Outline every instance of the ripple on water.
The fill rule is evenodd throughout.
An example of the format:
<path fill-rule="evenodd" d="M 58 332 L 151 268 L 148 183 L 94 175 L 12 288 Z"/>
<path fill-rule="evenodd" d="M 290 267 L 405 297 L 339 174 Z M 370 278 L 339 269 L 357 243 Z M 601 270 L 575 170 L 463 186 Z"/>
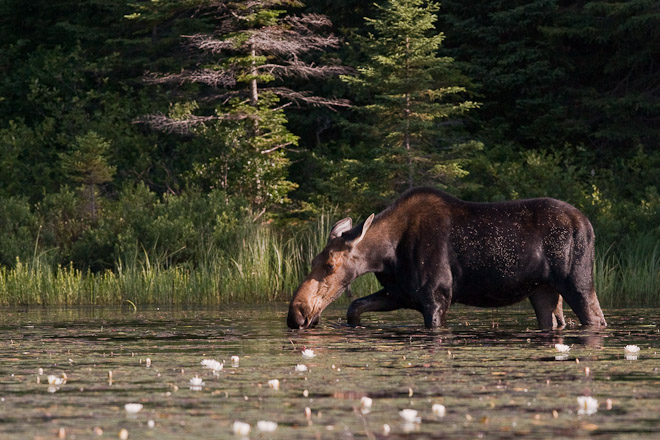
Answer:
<path fill-rule="evenodd" d="M 52 438 L 62 426 L 68 437 L 85 438 L 100 429 L 113 437 L 125 428 L 133 439 L 155 436 L 160 440 L 187 438 L 235 438 L 232 429 L 236 420 L 255 426 L 261 421 L 272 421 L 278 429 L 267 434 L 272 439 L 307 438 L 345 438 L 347 431 L 359 438 L 381 436 L 387 426 L 391 438 L 409 433 L 421 437 L 457 439 L 473 437 L 579 438 L 655 438 L 660 415 L 658 316 L 653 310 L 606 311 L 609 328 L 594 332 L 573 328 L 552 332 L 537 332 L 533 311 L 520 308 L 489 310 L 455 307 L 450 311 L 447 329 L 425 330 L 418 313 L 408 311 L 365 315 L 362 329 L 344 326 L 345 308 L 335 307 L 325 312 L 319 328 L 294 332 L 285 328 L 286 303 L 256 307 L 224 307 L 220 310 L 146 310 L 135 313 L 117 308 L 38 309 L 25 311 L 3 310 L 0 319 L 3 341 L 0 349 L 0 439 Z M 589 395 L 600 403 L 597 412 L 578 414 L 576 398 Z M 403 409 L 414 409 L 420 419 L 412 431 L 404 426 L 399 415 Z M 240 368 L 208 369 L 200 363 L 207 358 L 231 366 L 233 356 L 240 356 Z M 68 378 L 55 393 L 49 393 L 47 374 Z M 557 361 L 555 343 L 572 347 L 565 361 Z M 625 360 L 624 346 L 638 345 L 637 361 Z M 144 409 L 127 417 L 125 403 L 139 403 Z M 315 356 L 302 360 L 302 349 L 312 349 Z M 191 377 L 205 385 L 193 391 Z M 278 378 L 279 390 L 269 387 L 272 378 Z M 368 412 L 364 410 L 364 398 L 372 399 Z M 442 404 L 444 417 L 433 415 Z M 304 362 L 308 371 L 294 368 Z M 147 357 L 152 367 L 144 368 Z"/>

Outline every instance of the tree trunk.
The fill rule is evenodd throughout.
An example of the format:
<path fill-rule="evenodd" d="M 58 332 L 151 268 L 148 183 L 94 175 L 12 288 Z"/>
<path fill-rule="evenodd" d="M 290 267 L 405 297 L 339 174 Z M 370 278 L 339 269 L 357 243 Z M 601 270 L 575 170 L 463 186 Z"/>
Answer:
<path fill-rule="evenodd" d="M 251 50 L 251 58 L 252 56 L 251 65 L 251 74 L 252 78 L 250 81 L 250 101 L 251 105 L 256 106 L 258 101 L 258 95 L 257 82 L 256 75 L 257 77 L 256 55 L 256 51 L 254 43 L 252 43 Z"/>
<path fill-rule="evenodd" d="M 409 37 L 406 37 L 406 86 L 405 97 L 404 120 L 404 146 L 407 152 L 408 160 L 408 184 L 409 188 L 413 188 L 413 166 L 410 135 L 411 100 L 409 83 L 410 79 L 410 44 Z"/>

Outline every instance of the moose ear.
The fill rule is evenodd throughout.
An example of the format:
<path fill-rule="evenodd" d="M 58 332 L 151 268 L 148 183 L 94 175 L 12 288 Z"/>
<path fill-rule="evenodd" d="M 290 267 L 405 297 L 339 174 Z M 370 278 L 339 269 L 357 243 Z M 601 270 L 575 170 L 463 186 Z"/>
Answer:
<path fill-rule="evenodd" d="M 352 220 L 349 216 L 335 223 L 331 230 L 329 238 L 330 239 L 336 238 L 340 236 L 345 232 L 352 228 Z"/>
<path fill-rule="evenodd" d="M 357 245 L 364 237 L 367 231 L 370 227 L 374 218 L 375 214 L 372 213 L 365 221 L 363 224 L 362 228 L 361 235 L 350 244 L 354 245 Z"/>

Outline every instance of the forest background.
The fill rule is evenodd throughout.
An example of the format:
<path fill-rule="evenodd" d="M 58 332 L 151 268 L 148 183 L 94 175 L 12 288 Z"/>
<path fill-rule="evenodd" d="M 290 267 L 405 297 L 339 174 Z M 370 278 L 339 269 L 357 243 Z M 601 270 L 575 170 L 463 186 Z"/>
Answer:
<path fill-rule="evenodd" d="M 597 233 L 596 283 L 604 306 L 660 306 L 660 6 L 655 0 L 601 1 L 537 0 L 445 0 L 440 4 L 419 0 L 366 1 L 200 0 L 84 0 L 36 1 L 3 0 L 0 11 L 0 304 L 196 304 L 287 299 L 304 275 L 334 221 L 351 214 L 356 221 L 380 210 L 412 185 L 432 185 L 467 200 L 486 201 L 545 196 L 568 200 L 588 215 Z M 375 289 L 375 279 L 369 277 L 353 286 L 358 295 Z"/>

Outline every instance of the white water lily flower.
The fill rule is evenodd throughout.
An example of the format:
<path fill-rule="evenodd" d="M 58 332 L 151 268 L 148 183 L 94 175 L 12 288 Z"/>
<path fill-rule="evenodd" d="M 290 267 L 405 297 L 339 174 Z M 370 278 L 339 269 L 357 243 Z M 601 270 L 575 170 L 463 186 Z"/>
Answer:
<path fill-rule="evenodd" d="M 268 383 L 269 387 L 274 390 L 279 390 L 280 384 L 279 380 L 277 379 L 272 379 L 268 381 Z"/>
<path fill-rule="evenodd" d="M 373 401 L 370 397 L 363 396 L 360 401 L 360 412 L 364 415 L 366 415 L 370 413 Z"/>
<path fill-rule="evenodd" d="M 568 353 L 571 349 L 571 347 L 567 345 L 563 344 L 555 344 L 555 349 L 560 353 Z"/>
<path fill-rule="evenodd" d="M 307 359 L 311 359 L 315 357 L 316 355 L 312 349 L 306 349 L 302 351 L 302 354 L 303 358 Z"/>
<path fill-rule="evenodd" d="M 214 371 L 218 371 L 223 370 L 224 364 L 216 360 L 212 359 L 205 359 L 201 361 L 201 364 L 205 367 L 213 370 Z"/>
<path fill-rule="evenodd" d="M 238 367 L 239 365 L 240 360 L 239 356 L 233 355 L 235 356 L 231 356 L 232 367 Z"/>
<path fill-rule="evenodd" d="M 421 422 L 421 417 L 417 416 L 418 412 L 416 410 L 412 409 L 404 409 L 399 412 L 399 414 L 406 422 L 417 423 Z"/>
<path fill-rule="evenodd" d="M 205 384 L 203 381 L 203 379 L 196 375 L 190 379 L 190 385 L 193 386 L 201 386 Z"/>
<path fill-rule="evenodd" d="M 624 349 L 624 352 L 628 354 L 638 354 L 640 351 L 640 347 L 639 347 L 636 345 L 626 345 Z"/>
<path fill-rule="evenodd" d="M 306 365 L 302 364 L 297 364 L 295 367 L 295 371 L 300 372 L 304 372 L 308 371 L 308 367 Z"/>
<path fill-rule="evenodd" d="M 58 377 L 54 375 L 48 375 L 47 380 L 48 378 L 48 384 L 51 385 L 57 386 L 62 385 L 66 383 L 66 376 L 60 377 Z"/>
<path fill-rule="evenodd" d="M 598 411 L 598 401 L 592 397 L 588 396 L 577 396 L 578 408 L 578 415 L 592 415 Z"/>
<path fill-rule="evenodd" d="M 624 355 L 626 360 L 637 360 L 640 349 L 641 348 L 636 345 L 626 345 L 624 349 Z"/>
<path fill-rule="evenodd" d="M 234 421 L 233 426 L 233 430 L 234 434 L 239 436 L 244 437 L 248 435 L 251 429 L 251 426 L 247 423 L 242 422 L 238 421 Z"/>
<path fill-rule="evenodd" d="M 433 404 L 432 407 L 432 412 L 435 416 L 440 417 L 445 417 L 446 413 L 446 409 L 444 405 L 440 404 Z"/>
<path fill-rule="evenodd" d="M 256 426 L 259 431 L 266 432 L 273 432 L 277 429 L 278 425 L 276 422 L 270 421 L 260 420 L 262 421 L 258 421 Z"/>
<path fill-rule="evenodd" d="M 139 403 L 128 403 L 123 406 L 128 414 L 135 414 L 139 412 L 143 409 L 143 405 Z"/>

